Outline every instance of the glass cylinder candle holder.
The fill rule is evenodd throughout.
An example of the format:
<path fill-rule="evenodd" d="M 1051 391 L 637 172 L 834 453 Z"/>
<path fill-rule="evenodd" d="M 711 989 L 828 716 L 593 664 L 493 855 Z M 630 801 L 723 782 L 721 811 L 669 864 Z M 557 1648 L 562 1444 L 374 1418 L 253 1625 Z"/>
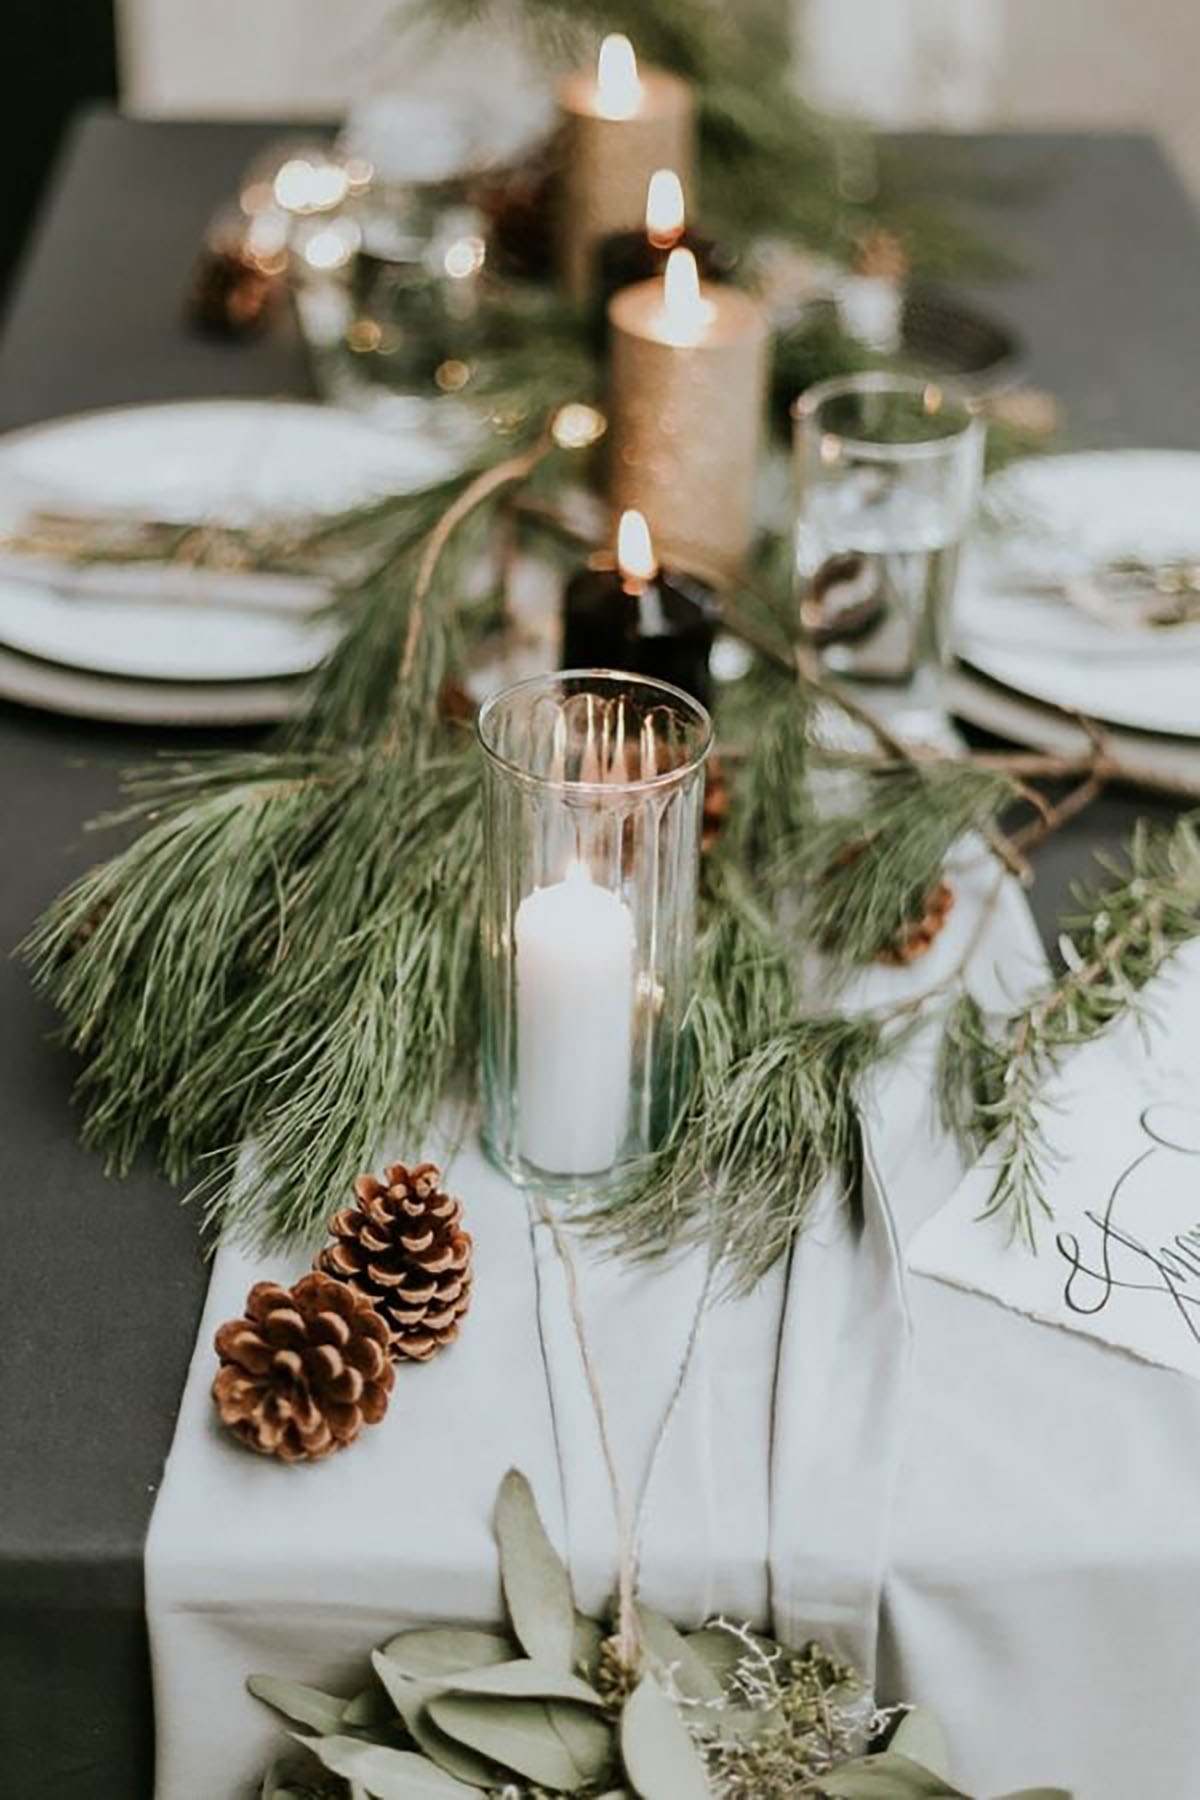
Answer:
<path fill-rule="evenodd" d="M 482 1074 L 485 1149 L 514 1181 L 559 1193 L 598 1192 L 618 1180 L 623 1169 L 661 1144 L 678 1116 L 687 1081 L 682 1028 L 692 975 L 705 763 L 713 733 L 707 712 L 692 696 L 663 683 L 616 672 L 580 670 L 532 679 L 491 697 L 480 710 L 478 728 L 485 757 Z"/>

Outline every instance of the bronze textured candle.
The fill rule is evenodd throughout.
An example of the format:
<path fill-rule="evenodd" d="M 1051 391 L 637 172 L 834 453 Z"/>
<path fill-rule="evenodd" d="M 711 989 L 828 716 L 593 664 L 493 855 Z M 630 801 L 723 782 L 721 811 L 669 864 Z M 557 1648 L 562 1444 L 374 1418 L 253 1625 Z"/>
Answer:
<path fill-rule="evenodd" d="M 693 133 L 692 95 L 686 81 L 659 69 L 639 70 L 630 40 L 616 33 L 602 42 L 596 75 L 581 71 L 567 78 L 559 92 L 564 141 L 558 236 L 559 261 L 563 283 L 572 298 L 583 303 L 591 292 L 599 246 L 608 236 L 642 226 L 648 181 L 657 168 L 672 168 L 686 184 L 690 177 Z"/>
<path fill-rule="evenodd" d="M 714 590 L 694 576 L 660 568 L 643 515 L 630 509 L 622 515 L 618 529 L 616 557 L 596 556 L 570 579 L 564 594 L 562 663 L 565 668 L 614 668 L 668 682 L 708 705 L 711 695 L 709 656 L 720 612 Z"/>
<path fill-rule="evenodd" d="M 618 292 L 609 305 L 611 352 L 610 423 L 610 497 L 616 507 L 641 509 L 662 552 L 688 562 L 710 562 L 722 571 L 733 571 L 743 562 L 753 537 L 755 491 L 765 400 L 767 324 L 756 301 L 734 288 L 700 283 L 694 257 L 685 249 L 672 251 L 663 281 L 648 281 Z"/>

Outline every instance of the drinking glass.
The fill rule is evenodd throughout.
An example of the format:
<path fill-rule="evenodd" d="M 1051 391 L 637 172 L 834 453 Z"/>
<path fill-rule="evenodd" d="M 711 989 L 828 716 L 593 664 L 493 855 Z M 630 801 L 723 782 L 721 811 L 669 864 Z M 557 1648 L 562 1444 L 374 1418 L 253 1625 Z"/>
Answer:
<path fill-rule="evenodd" d="M 880 708 L 897 727 L 936 726 L 943 716 L 943 679 L 950 657 L 951 615 L 960 551 L 976 506 L 982 473 L 985 427 L 966 397 L 940 381 L 880 372 L 830 380 L 809 388 L 793 405 L 798 511 L 795 545 L 800 625 L 828 672 L 875 688 Z"/>
<path fill-rule="evenodd" d="M 478 731 L 485 756 L 482 964 L 482 1079 L 485 1150 L 512 1179 L 554 1192 L 600 1191 L 626 1166 L 661 1145 L 677 1117 L 687 1086 L 682 1027 L 691 989 L 705 760 L 713 734 L 707 712 L 692 697 L 667 684 L 616 672 L 583 670 L 533 678 L 491 697 L 479 712 Z"/>

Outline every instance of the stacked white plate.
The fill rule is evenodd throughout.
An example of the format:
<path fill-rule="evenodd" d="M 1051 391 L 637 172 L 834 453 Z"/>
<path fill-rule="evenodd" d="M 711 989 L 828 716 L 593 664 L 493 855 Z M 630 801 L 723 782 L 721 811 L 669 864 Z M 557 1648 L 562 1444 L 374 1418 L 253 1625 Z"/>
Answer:
<path fill-rule="evenodd" d="M 88 717 L 149 723 L 230 725 L 278 719 L 295 708 L 308 676 L 332 646 L 336 628 L 325 591 L 315 579 L 144 563 L 84 565 L 0 551 L 0 694 L 27 704 Z M 386 431 L 334 408 L 284 402 L 218 401 L 119 409 L 51 423 L 0 439 L 0 532 L 17 532 L 39 513 L 89 521 L 152 520 L 183 525 L 258 526 L 312 521 L 382 496 L 421 487 L 453 472 L 451 452 L 411 432 Z"/>
<path fill-rule="evenodd" d="M 985 494 L 985 526 L 965 560 L 956 600 L 955 631 L 960 668 L 955 690 L 956 711 L 989 729 L 1048 750 L 1064 750 L 1087 741 L 1069 715 L 1083 715 L 1108 728 L 1114 751 L 1137 778 L 1184 792 L 1200 792 L 1200 621 L 1150 626 L 1110 605 L 1102 612 L 1085 604 L 1097 572 L 1130 558 L 1152 569 L 1177 564 L 1200 565 L 1200 455 L 1180 452 L 1114 451 L 1036 458 L 1013 465 L 990 481 Z"/>

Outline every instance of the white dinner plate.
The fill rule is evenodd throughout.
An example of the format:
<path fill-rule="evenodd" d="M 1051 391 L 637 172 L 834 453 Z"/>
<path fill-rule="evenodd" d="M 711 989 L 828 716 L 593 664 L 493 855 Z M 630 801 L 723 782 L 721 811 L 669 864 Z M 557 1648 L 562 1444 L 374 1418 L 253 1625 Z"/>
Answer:
<path fill-rule="evenodd" d="M 41 711 L 108 722 L 161 727 L 238 727 L 274 723 L 290 717 L 300 707 L 306 689 L 303 681 L 196 683 L 141 681 L 91 673 L 29 658 L 0 646 L 0 697 Z"/>
<path fill-rule="evenodd" d="M 334 408 L 289 402 L 214 401 L 104 411 L 22 431 L 0 441 L 0 530 L 17 529 L 32 511 L 141 517 L 182 523 L 211 522 L 235 526 L 327 516 L 390 492 L 411 490 L 447 476 L 455 468 L 452 452 L 414 432 L 386 431 Z M 147 588 L 144 568 L 124 593 L 115 569 L 112 594 L 23 579 L 7 566 L 0 573 L 0 643 L 29 657 L 94 674 L 178 683 L 275 680 L 311 671 L 333 644 L 336 626 L 320 610 L 242 604 L 235 593 L 212 605 L 173 578 L 159 595 Z"/>
<path fill-rule="evenodd" d="M 1002 738 L 1059 756 L 1087 755 L 1091 740 L 1075 721 L 1061 713 L 1006 688 L 959 663 L 950 673 L 948 700 L 952 714 Z M 1200 798 L 1200 741 L 1167 735 L 1158 737 L 1114 727 L 1105 734 L 1108 745 L 1130 783 L 1183 797 Z"/>
<path fill-rule="evenodd" d="M 1178 559 L 1200 561 L 1200 454 L 1150 451 L 1111 451 L 1028 459 L 1007 469 L 988 483 L 985 499 L 991 522 L 965 558 L 955 609 L 956 648 L 963 661 L 1018 694 L 1132 730 L 1200 739 L 1200 624 L 1160 628 L 1110 626 L 1037 587 L 1077 576 L 1114 559 L 1132 555 L 1152 563 Z"/>

